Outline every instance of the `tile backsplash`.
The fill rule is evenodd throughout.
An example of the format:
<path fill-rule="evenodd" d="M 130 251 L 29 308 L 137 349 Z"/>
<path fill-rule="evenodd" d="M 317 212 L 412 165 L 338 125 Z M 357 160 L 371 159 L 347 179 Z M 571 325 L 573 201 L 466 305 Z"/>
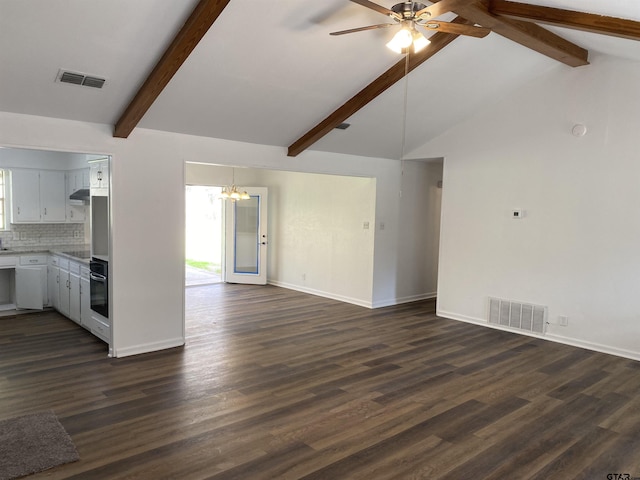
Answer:
<path fill-rule="evenodd" d="M 0 237 L 3 248 L 11 248 L 35 246 L 78 245 L 82 245 L 86 243 L 85 238 L 85 224 L 11 224 L 11 231 L 0 231 Z"/>

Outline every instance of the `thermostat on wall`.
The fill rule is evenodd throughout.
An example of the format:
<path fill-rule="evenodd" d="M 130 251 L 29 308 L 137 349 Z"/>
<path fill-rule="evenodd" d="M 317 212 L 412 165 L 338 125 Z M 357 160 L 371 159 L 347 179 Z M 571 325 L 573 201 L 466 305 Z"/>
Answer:
<path fill-rule="evenodd" d="M 524 215 L 524 211 L 521 209 L 513 209 L 512 212 L 512 218 L 517 219 L 522 218 Z"/>

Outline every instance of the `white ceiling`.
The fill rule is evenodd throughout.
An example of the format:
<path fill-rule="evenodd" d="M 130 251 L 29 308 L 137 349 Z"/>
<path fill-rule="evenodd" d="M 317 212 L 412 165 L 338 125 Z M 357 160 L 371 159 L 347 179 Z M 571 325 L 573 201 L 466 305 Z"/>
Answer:
<path fill-rule="evenodd" d="M 388 21 L 384 16 L 345 0 L 232 0 L 207 34 L 140 123 L 139 127 L 287 147 L 401 58 L 383 46 L 394 31 L 387 29 L 333 37 L 328 32 Z M 0 0 L 0 110 L 100 123 L 114 124 L 198 0 Z M 421 145 L 503 95 L 505 91 L 519 87 L 551 69 L 570 68 L 492 33 L 484 39 L 459 38 L 411 74 L 407 83 L 401 81 L 348 120 L 352 125 L 348 130 L 331 132 L 310 149 L 395 159 Z M 640 61 L 640 42 L 548 27 L 566 38 L 594 52 Z M 633 0 L 543 0 L 527 2 L 640 20 L 640 2 Z M 54 81 L 60 67 L 108 78 L 103 90 L 61 84 Z M 407 89 L 406 144 L 402 146 L 405 85 Z M 394 0 L 378 0 L 385 7 L 393 6 Z"/>

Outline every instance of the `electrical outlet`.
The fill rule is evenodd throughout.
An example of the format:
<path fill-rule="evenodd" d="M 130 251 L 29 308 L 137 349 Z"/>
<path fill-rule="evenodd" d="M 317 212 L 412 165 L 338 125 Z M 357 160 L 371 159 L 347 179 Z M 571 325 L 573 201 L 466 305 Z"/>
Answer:
<path fill-rule="evenodd" d="M 368 222 L 364 222 L 363 225 L 363 229 L 368 230 L 370 226 L 370 223 Z"/>
<path fill-rule="evenodd" d="M 558 325 L 561 326 L 568 326 L 568 317 L 566 316 L 558 316 Z"/>
<path fill-rule="evenodd" d="M 80 238 L 80 232 L 78 231 L 74 231 L 73 233 L 73 237 L 76 238 Z"/>

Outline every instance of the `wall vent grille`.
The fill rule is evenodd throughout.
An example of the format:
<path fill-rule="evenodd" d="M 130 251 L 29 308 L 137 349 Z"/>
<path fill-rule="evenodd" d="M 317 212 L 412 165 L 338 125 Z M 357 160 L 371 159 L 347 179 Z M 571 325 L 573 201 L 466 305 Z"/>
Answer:
<path fill-rule="evenodd" d="M 544 334 L 546 329 L 547 311 L 547 307 L 543 306 L 524 303 L 510 301 L 493 297 L 489 297 L 488 323 L 492 324 L 521 330 L 534 333 Z"/>
<path fill-rule="evenodd" d="M 99 89 L 103 87 L 106 79 L 77 72 L 66 71 L 61 69 L 58 73 L 57 79 L 56 80 L 61 83 L 67 83 L 77 85 L 85 86 Z"/>

